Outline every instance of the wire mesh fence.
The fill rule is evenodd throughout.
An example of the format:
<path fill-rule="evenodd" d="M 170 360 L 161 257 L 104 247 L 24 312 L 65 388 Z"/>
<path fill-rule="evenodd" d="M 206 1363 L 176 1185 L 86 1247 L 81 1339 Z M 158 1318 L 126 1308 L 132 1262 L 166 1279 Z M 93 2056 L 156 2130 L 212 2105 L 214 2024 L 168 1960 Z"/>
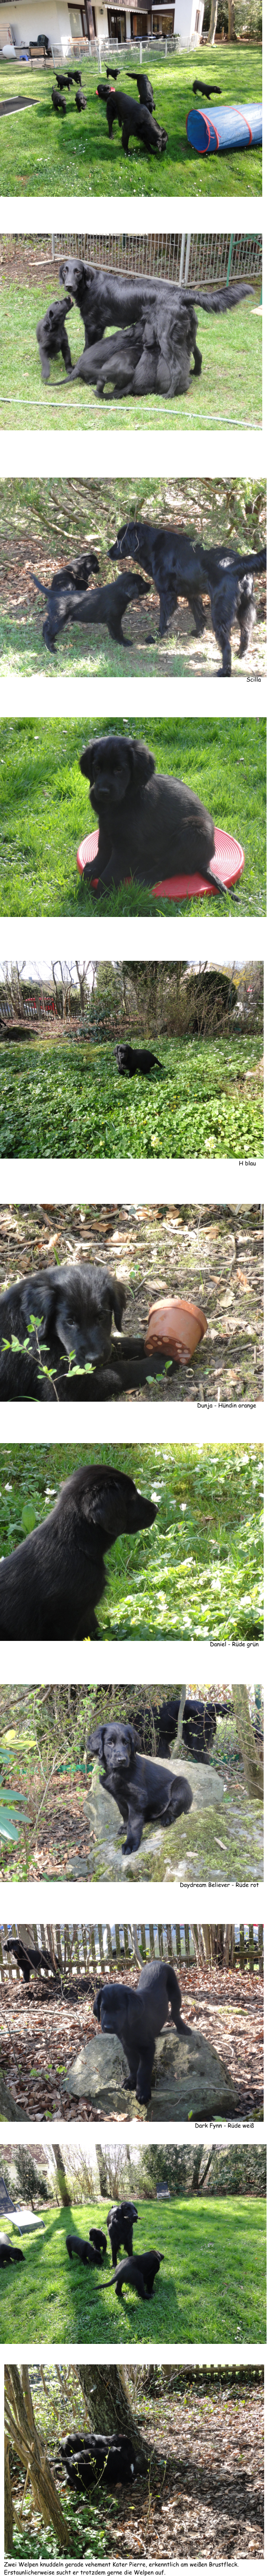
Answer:
<path fill-rule="evenodd" d="M 259 233 L 225 232 L 174 233 L 150 232 L 139 234 L 58 232 L 52 232 L 52 259 L 57 260 L 72 256 L 87 264 L 134 277 L 139 275 L 191 289 L 239 281 L 255 283 L 262 278 L 262 237 Z"/>
<path fill-rule="evenodd" d="M 96 1972 L 117 1969 L 120 1974 L 122 1966 L 136 1966 L 136 1950 L 134 1946 L 132 1927 L 128 1925 L 68 1925 L 61 1926 L 41 1925 L 2 1925 L 0 1937 L 0 1981 L 2 1985 L 21 1982 L 20 1964 L 5 1949 L 6 1939 L 17 1938 L 27 1947 L 27 1941 L 40 1952 L 40 1974 L 42 1948 L 50 1951 L 52 1974 L 56 1969 L 61 1977 L 86 1978 L 91 1968 Z M 135 1925 L 134 1931 L 142 1964 L 166 1959 L 189 1969 L 193 1966 L 201 1944 L 196 1937 L 201 1927 L 181 1924 L 175 1925 Z M 228 1926 L 230 1937 L 227 1946 L 231 1969 L 263 1975 L 263 1927 L 250 1924 Z M 220 1925 L 215 1949 L 218 1953 L 218 1961 L 210 1959 L 210 1965 L 218 1963 L 226 1964 L 221 1935 L 226 1929 Z M 208 1939 L 203 1942 L 203 1967 L 208 1966 Z M 49 1972 L 44 1968 L 44 1976 Z"/>

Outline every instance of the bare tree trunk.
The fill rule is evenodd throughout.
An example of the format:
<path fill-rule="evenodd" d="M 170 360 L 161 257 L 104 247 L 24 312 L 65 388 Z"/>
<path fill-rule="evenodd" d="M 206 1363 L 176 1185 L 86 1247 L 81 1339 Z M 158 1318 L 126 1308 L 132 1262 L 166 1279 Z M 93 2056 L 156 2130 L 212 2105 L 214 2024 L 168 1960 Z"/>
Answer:
<path fill-rule="evenodd" d="M 0 2068 L 0 2115 L 2 2119 L 6 2119 L 13 2122 L 19 2121 L 21 2115 L 15 2104 L 14 2097 L 6 2084 L 4 2076 Z"/>
<path fill-rule="evenodd" d="M 228 39 L 230 43 L 236 43 L 235 20 L 235 9 L 234 0 L 228 0 Z"/>
<path fill-rule="evenodd" d="M 182 1739 L 182 1732 L 183 1718 L 186 1696 L 186 1684 L 179 1688 L 179 1704 L 176 1736 L 171 1749 L 171 1759 L 175 1760 L 181 1755 Z"/>
<path fill-rule="evenodd" d="M 208 42 L 214 45 L 217 22 L 218 0 L 211 0 L 211 13 L 208 37 Z"/>
<path fill-rule="evenodd" d="M 107 2194 L 107 2179 L 105 2153 L 99 2143 L 96 2143 L 96 2154 L 99 2173 L 100 2189 L 101 2197 L 106 2198 Z"/>
<path fill-rule="evenodd" d="M 52 2150 L 56 2166 L 59 2189 L 63 2207 L 72 2208 L 72 2193 L 67 2181 L 63 2157 L 60 2146 L 53 2144 Z"/>
<path fill-rule="evenodd" d="M 6 2554 L 10 2556 L 12 2551 L 13 2531 L 13 2509 L 10 2470 L 9 2451 L 8 2444 L 5 2440 L 4 2473 L 4 2542 Z"/>
<path fill-rule="evenodd" d="M 263 1800 L 263 1769 L 254 1735 L 249 1706 L 248 1692 L 245 1685 L 233 1685 L 232 1692 L 234 1713 L 235 1717 L 239 1747 L 243 1761 L 245 1785 L 249 1798 Z"/>
<path fill-rule="evenodd" d="M 127 2434 L 140 2455 L 147 2457 L 146 2446 L 140 2436 L 128 2394 L 125 2371 L 117 2365 L 99 2365 L 94 2364 L 79 2364 L 78 2373 L 89 2417 L 90 2429 L 94 2432 Z"/>
<path fill-rule="evenodd" d="M 47 2461 L 43 2441 L 37 2430 L 32 2405 L 29 2377 L 25 2365 L 21 2374 L 16 2366 L 5 2366 L 5 2420 L 7 2437 L 31 2482 L 35 2504 L 42 2517 L 45 2529 L 49 2522 L 56 2534 L 63 2556 L 70 2557 L 70 2523 L 65 2520 L 53 2472 Z"/>

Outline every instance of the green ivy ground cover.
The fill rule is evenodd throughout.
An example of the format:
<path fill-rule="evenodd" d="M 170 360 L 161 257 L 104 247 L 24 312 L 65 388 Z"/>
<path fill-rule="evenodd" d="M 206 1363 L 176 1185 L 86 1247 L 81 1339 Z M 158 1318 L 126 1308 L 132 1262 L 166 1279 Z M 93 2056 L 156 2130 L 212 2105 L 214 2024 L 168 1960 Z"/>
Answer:
<path fill-rule="evenodd" d="M 262 318 L 260 310 L 260 291 L 256 288 L 251 301 L 222 316 L 199 313 L 198 344 L 202 352 L 202 374 L 199 379 L 192 371 L 188 394 L 171 401 L 157 393 L 140 399 L 97 400 L 92 389 L 79 381 L 71 386 L 62 359 L 52 361 L 49 384 L 42 381 L 36 327 L 50 297 L 60 296 L 61 290 L 55 266 L 54 286 L 47 291 L 44 280 L 34 288 L 3 286 L 1 300 L 2 339 L 1 367 L 0 429 L 75 429 L 92 430 L 153 429 L 190 430 L 203 429 L 262 428 Z M 67 324 L 73 366 L 84 348 L 84 330 L 80 314 L 74 305 Z"/>
<path fill-rule="evenodd" d="M 28 1047 L 1 1045 L 0 1157 L 40 1156 L 153 1158 L 215 1157 L 254 1158 L 263 1152 L 262 1090 L 243 1079 L 259 1062 L 259 1040 L 241 1037 L 207 1043 L 196 1038 L 182 1042 L 160 1039 L 160 1053 L 165 1075 L 164 1083 L 159 1076 L 144 1078 L 137 1075 L 130 1083 L 119 1075 L 113 1045 L 62 1043 L 56 1048 L 46 1040 Z"/>
<path fill-rule="evenodd" d="M 10 1554 L 32 1526 L 47 1517 L 61 1485 L 81 1463 L 108 1463 L 133 1476 L 139 1490 L 157 1502 L 157 1518 L 152 1528 L 119 1540 L 107 1560 L 106 1593 L 98 1614 L 100 1638 L 149 1638 L 258 1639 L 262 1634 L 262 1519 L 263 1451 L 259 1443 L 248 1449 L 243 1444 L 202 1447 L 192 1442 L 186 1449 L 170 1443 L 94 1444 L 87 1445 L 4 1444 L 1 1451 L 0 1554 Z"/>

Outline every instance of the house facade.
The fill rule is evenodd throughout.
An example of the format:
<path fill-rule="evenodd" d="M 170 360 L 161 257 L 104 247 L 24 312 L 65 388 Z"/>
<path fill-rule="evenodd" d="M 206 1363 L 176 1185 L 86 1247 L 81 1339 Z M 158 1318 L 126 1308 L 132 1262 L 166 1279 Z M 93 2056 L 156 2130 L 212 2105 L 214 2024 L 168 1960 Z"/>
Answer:
<path fill-rule="evenodd" d="M 51 48 L 61 49 L 65 56 L 71 44 L 97 39 L 100 44 L 124 44 L 131 41 L 146 42 L 147 38 L 161 39 L 167 36 L 177 35 L 184 47 L 194 41 L 200 44 L 204 17 L 204 0 L 148 0 L 148 6 L 109 7 L 108 0 L 98 0 L 79 0 L 79 5 L 72 5 L 72 0 L 10 0 L 0 0 L 0 48 L 10 57 L 45 35 Z"/>

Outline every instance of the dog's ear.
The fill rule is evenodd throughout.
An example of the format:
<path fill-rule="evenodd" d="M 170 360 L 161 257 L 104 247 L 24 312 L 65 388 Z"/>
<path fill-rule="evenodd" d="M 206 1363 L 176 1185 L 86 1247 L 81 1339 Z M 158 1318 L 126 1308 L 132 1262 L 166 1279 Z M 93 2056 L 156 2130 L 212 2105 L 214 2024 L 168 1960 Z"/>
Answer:
<path fill-rule="evenodd" d="M 100 1752 L 103 1756 L 103 1738 L 105 1730 L 104 1728 L 99 1727 L 87 1738 L 86 1749 L 87 1753 L 92 1753 L 97 1754 Z"/>
<path fill-rule="evenodd" d="M 142 1753 L 142 1745 L 140 1736 L 136 1728 L 133 1724 L 130 1730 L 132 1744 L 134 1749 Z"/>
<path fill-rule="evenodd" d="M 121 1533 L 122 1524 L 121 1515 L 121 1505 L 122 1501 L 120 1488 L 123 1480 L 118 1469 L 118 1494 L 116 1470 L 111 1477 L 107 1468 L 106 1474 L 102 1475 L 99 1482 L 97 1468 L 95 1474 L 95 1481 L 90 1481 L 89 1488 L 85 1485 L 80 1497 L 80 1510 L 92 1527 L 99 1531 L 99 1536 L 101 1541 L 101 1532 L 106 1533 L 115 1542 L 116 1536 Z M 120 1500 L 119 1521 L 119 1526 L 117 1531 L 117 1512 L 118 1500 Z"/>
<path fill-rule="evenodd" d="M 93 741 L 88 744 L 79 759 L 80 772 L 90 779 L 90 778 L 93 773 L 93 758 L 95 747 L 95 742 Z"/>
<path fill-rule="evenodd" d="M 134 784 L 138 787 L 145 786 L 155 771 L 155 760 L 153 756 L 147 749 L 144 743 L 136 742 L 132 742 L 132 776 Z"/>
<path fill-rule="evenodd" d="M 43 1328 L 47 1331 L 51 1327 L 54 1307 L 54 1281 L 48 1273 L 41 1273 L 37 1286 L 31 1277 L 24 1281 L 21 1303 L 24 1322 L 29 1329 L 31 1313 L 41 1319 Z"/>
<path fill-rule="evenodd" d="M 101 1988 L 97 1993 L 94 1999 L 93 2008 L 93 2013 L 100 2024 L 102 1990 Z"/>
<path fill-rule="evenodd" d="M 119 1282 L 115 1277 L 111 1280 L 114 1319 L 117 1329 L 121 1330 L 122 1319 L 125 1306 L 127 1302 L 127 1289 L 123 1282 Z"/>

